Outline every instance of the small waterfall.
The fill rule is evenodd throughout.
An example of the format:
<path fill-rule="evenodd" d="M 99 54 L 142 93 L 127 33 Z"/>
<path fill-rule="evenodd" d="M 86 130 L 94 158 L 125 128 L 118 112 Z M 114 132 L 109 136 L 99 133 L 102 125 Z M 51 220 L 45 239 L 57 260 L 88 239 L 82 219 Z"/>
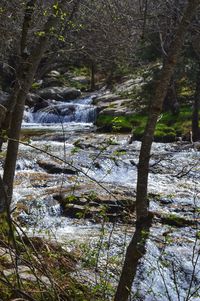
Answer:
<path fill-rule="evenodd" d="M 55 123 L 53 124 L 74 122 L 81 123 L 94 123 L 96 116 L 96 106 L 91 105 L 92 97 L 86 97 L 88 98 L 79 99 L 72 102 L 59 102 L 51 103 L 46 107 L 39 110 L 35 112 L 33 107 L 30 111 L 26 110 L 24 114 L 24 122 L 27 123 Z"/>

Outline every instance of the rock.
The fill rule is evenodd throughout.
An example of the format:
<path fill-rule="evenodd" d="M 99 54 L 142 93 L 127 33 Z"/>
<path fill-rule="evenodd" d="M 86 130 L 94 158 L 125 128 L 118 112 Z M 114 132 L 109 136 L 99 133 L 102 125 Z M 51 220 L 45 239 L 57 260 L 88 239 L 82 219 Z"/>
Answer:
<path fill-rule="evenodd" d="M 130 92 L 137 87 L 139 87 L 144 84 L 144 78 L 139 76 L 139 77 L 132 79 L 134 78 L 129 79 L 131 78 L 127 79 L 125 77 L 125 81 L 120 82 L 122 83 L 116 84 L 114 88 L 117 93 L 121 93 L 126 92 L 126 93 Z"/>
<path fill-rule="evenodd" d="M 94 218 L 100 213 L 100 208 L 93 207 L 89 207 L 73 204 L 67 204 L 63 209 L 63 214 L 71 218 L 85 218 L 89 219 Z"/>
<path fill-rule="evenodd" d="M 50 106 L 50 102 L 46 100 L 39 99 L 39 102 L 38 100 L 34 106 L 34 108 L 33 112 L 37 112 L 38 111 L 46 108 Z"/>
<path fill-rule="evenodd" d="M 107 94 L 104 94 L 100 96 L 94 97 L 93 100 L 93 104 L 98 105 L 102 105 L 99 103 L 109 103 L 113 101 L 117 100 L 121 97 L 118 95 L 110 93 L 105 93 Z"/>
<path fill-rule="evenodd" d="M 117 116 L 130 115 L 134 113 L 134 109 L 131 109 L 131 100 L 129 99 L 120 99 L 117 101 L 111 102 L 109 106 L 105 107 L 104 105 L 103 107 L 100 104 L 99 111 L 99 115 L 109 115 L 115 117 Z M 103 108 L 102 111 L 101 108 Z"/>
<path fill-rule="evenodd" d="M 13 267 L 13 259 L 15 255 L 14 252 L 6 248 L 2 247 L 0 247 L 0 264 L 5 267 L 8 268 Z"/>
<path fill-rule="evenodd" d="M 71 79 L 72 81 L 77 83 L 81 85 L 86 85 L 90 84 L 90 79 L 86 76 L 75 76 L 77 77 L 72 77 Z"/>
<path fill-rule="evenodd" d="M 22 266 L 18 266 L 18 270 L 17 270 L 19 275 L 21 279 L 33 282 L 38 282 L 39 279 L 43 284 L 49 285 L 51 284 L 49 278 L 43 275 L 39 275 L 39 273 L 34 273 L 37 274 L 37 277 L 34 275 L 32 269 L 27 266 L 26 266 L 20 265 Z M 8 269 L 3 271 L 3 273 L 6 277 L 17 274 L 16 273 L 16 269 L 12 268 L 13 269 Z"/>
<path fill-rule="evenodd" d="M 43 81 L 42 88 L 53 87 L 63 87 L 64 83 L 62 82 L 64 81 L 58 78 L 52 77 L 53 78 L 45 77 Z"/>
<path fill-rule="evenodd" d="M 30 107 L 32 107 L 40 101 L 41 99 L 37 94 L 33 93 L 28 93 L 26 100 L 26 103 L 25 104 Z"/>
<path fill-rule="evenodd" d="M 125 219 L 127 220 L 127 215 L 131 212 L 133 212 L 135 207 L 134 202 L 130 198 L 125 195 L 116 194 L 112 195 L 102 194 L 104 193 L 88 192 L 89 191 L 84 192 L 81 188 L 80 192 L 76 191 L 76 194 L 70 195 L 69 193 L 57 194 L 54 195 L 54 198 L 60 203 L 63 215 L 67 216 L 71 218 L 86 218 L 93 219 L 98 221 L 104 218 L 110 221 L 115 220 L 121 221 Z"/>
<path fill-rule="evenodd" d="M 57 174 L 62 173 L 72 175 L 77 174 L 77 171 L 70 167 L 63 167 L 63 166 L 56 163 L 52 161 L 48 162 L 44 161 L 39 161 L 41 160 L 37 161 L 37 164 L 43 169 L 50 174 Z"/>
<path fill-rule="evenodd" d="M 94 99 L 93 103 L 97 105 L 99 114 L 105 115 L 116 116 L 129 115 L 133 114 L 134 111 L 132 101 L 131 99 L 126 99 L 122 98 L 118 95 L 107 93 L 102 96 L 94 98 Z"/>
<path fill-rule="evenodd" d="M 80 90 L 74 88 L 62 87 L 54 87 L 50 88 L 46 88 L 39 90 L 37 94 L 43 99 L 45 100 L 52 99 L 59 101 L 64 101 L 76 99 L 76 98 L 81 96 L 81 94 Z"/>
<path fill-rule="evenodd" d="M 61 74 L 59 74 L 61 73 L 55 70 L 53 70 L 51 71 L 50 72 L 47 76 L 52 77 L 60 77 Z"/>

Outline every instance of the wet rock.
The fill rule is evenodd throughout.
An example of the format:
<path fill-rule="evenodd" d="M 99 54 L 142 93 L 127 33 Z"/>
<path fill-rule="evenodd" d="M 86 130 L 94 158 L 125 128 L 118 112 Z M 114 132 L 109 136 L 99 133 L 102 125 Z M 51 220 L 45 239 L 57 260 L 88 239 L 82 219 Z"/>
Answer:
<path fill-rule="evenodd" d="M 194 226 L 198 223 L 197 222 L 199 223 L 200 222 L 194 219 L 185 218 L 185 217 L 175 214 L 164 214 L 166 215 L 161 215 L 161 222 L 168 225 L 177 227 L 181 227 Z"/>
<path fill-rule="evenodd" d="M 62 173 L 66 174 L 73 175 L 77 173 L 76 170 L 70 167 L 63 167 L 63 166 L 51 161 L 49 162 L 39 160 L 38 162 L 37 160 L 37 164 L 43 169 L 50 174 L 57 174 Z"/>
<path fill-rule="evenodd" d="M 84 139 L 78 139 L 78 140 L 74 142 L 74 146 L 79 148 L 81 149 L 96 148 L 98 147 L 94 145 L 89 141 L 85 141 Z"/>
<path fill-rule="evenodd" d="M 60 204 L 63 215 L 73 218 L 83 218 L 92 219 L 98 221 L 102 219 L 105 219 L 110 221 L 115 220 L 121 221 L 125 219 L 129 220 L 126 218 L 129 213 L 134 211 L 135 207 L 132 200 L 128 199 L 128 197 L 124 195 L 115 195 L 117 196 L 111 195 L 100 194 L 93 192 L 88 192 L 76 191 L 76 193 L 71 195 L 67 194 L 55 194 L 54 197 Z"/>
<path fill-rule="evenodd" d="M 65 101 L 75 99 L 81 96 L 81 94 L 80 90 L 74 88 L 64 87 L 56 87 L 48 88 L 49 87 L 39 90 L 37 94 L 42 98 L 45 100 L 52 99 L 59 101 Z"/>
<path fill-rule="evenodd" d="M 32 107 L 40 101 L 42 101 L 40 97 L 35 93 L 28 93 L 26 100 L 26 103 L 25 104 L 30 107 Z"/>
<path fill-rule="evenodd" d="M 68 204 L 64 209 L 63 211 L 64 215 L 65 215 L 71 218 L 85 218 L 90 219 L 94 218 L 100 213 L 100 209 L 95 207 L 89 207 L 73 204 Z"/>
<path fill-rule="evenodd" d="M 101 166 L 99 162 L 94 162 L 93 164 L 95 168 L 100 169 L 101 169 Z"/>
<path fill-rule="evenodd" d="M 49 107 L 50 104 L 49 101 L 40 99 L 38 99 L 34 106 L 33 113 L 46 108 Z"/>

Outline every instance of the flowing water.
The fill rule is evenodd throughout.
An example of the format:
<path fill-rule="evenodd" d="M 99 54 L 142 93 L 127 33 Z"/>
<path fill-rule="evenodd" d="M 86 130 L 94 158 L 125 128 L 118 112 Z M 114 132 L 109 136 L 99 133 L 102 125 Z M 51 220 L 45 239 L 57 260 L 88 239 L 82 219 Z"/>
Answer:
<path fill-rule="evenodd" d="M 26 123 L 30 124 L 61 124 L 74 122 L 77 123 L 93 123 L 96 117 L 96 109 L 92 104 L 91 106 L 92 98 L 90 97 L 80 99 L 69 102 L 60 102 L 56 101 L 52 102 L 47 106 L 36 111 L 34 109 L 25 111 L 25 115 L 24 118 Z"/>
<path fill-rule="evenodd" d="M 102 225 L 89 220 L 70 219 L 62 215 L 59 204 L 52 196 L 60 191 L 72 191 L 80 189 L 94 191 L 99 191 L 98 182 L 108 191 L 111 187 L 115 191 L 126 191 L 134 193 L 136 187 L 138 158 L 140 146 L 140 142 L 134 141 L 130 146 L 128 135 L 96 134 L 94 124 L 96 116 L 96 109 L 92 104 L 92 97 L 86 98 L 66 103 L 57 102 L 39 111 L 29 110 L 25 111 L 22 133 L 30 136 L 30 146 L 21 145 L 18 159 L 14 195 L 14 205 L 19 208 L 18 218 L 31 234 L 50 235 L 60 241 L 90 241 L 93 245 L 101 235 Z M 161 224 L 159 219 L 151 229 L 151 236 L 148 242 L 148 250 L 138 272 L 137 280 L 134 285 L 134 290 L 138 294 L 133 296 L 131 300 L 158 301 L 173 301 L 200 300 L 200 296 L 195 290 L 200 284 L 199 244 L 198 235 L 199 231 L 198 224 L 191 227 L 187 226 L 178 228 L 171 225 Z M 198 217 L 200 205 L 200 189 L 199 185 L 200 171 L 200 153 L 189 146 L 181 148 L 174 144 L 168 144 L 154 143 L 150 163 L 149 190 L 151 202 L 150 209 L 160 214 L 177 215 L 190 219 Z M 104 241 L 111 242 L 109 249 L 103 249 L 102 258 L 108 256 L 120 256 L 134 229 L 131 225 L 125 225 L 106 223 Z M 65 174 L 61 172 L 53 174 L 46 172 L 41 166 L 41 162 L 52 162 L 65 168 L 73 167 L 78 170 L 78 174 Z M 191 286 L 191 299 L 186 298 L 190 286 Z M 101 194 L 106 193 L 100 188 Z"/>

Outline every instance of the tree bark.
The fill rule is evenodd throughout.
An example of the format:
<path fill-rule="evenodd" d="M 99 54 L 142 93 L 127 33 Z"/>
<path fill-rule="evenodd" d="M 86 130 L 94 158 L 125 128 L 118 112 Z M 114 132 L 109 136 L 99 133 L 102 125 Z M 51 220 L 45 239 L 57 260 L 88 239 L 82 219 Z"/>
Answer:
<path fill-rule="evenodd" d="M 199 117 L 200 99 L 200 63 L 199 65 L 199 70 L 197 74 L 196 83 L 196 90 L 194 98 L 193 110 L 192 117 L 192 137 L 194 142 L 200 140 L 200 134 L 199 121 Z"/>
<path fill-rule="evenodd" d="M 11 96 L 11 100 L 8 114 L 6 120 L 9 123 L 8 140 L 7 152 L 5 161 L 3 179 L 8 198 L 8 204 L 10 204 L 12 198 L 14 177 L 15 173 L 15 169 L 18 151 L 20 134 L 21 126 L 22 121 L 25 102 L 27 95 L 34 79 L 35 74 L 41 59 L 45 51 L 50 35 L 51 28 L 55 26 L 57 21 L 56 15 L 52 14 L 47 21 L 44 28 L 44 35 L 40 37 L 38 43 L 34 49 L 31 55 L 26 58 L 25 59 L 26 55 L 22 54 L 21 62 L 20 67 L 20 71 L 16 80 L 15 87 Z M 24 41 L 23 43 L 23 47 L 25 50 Z"/>
<path fill-rule="evenodd" d="M 95 66 L 94 62 L 91 62 L 90 66 L 91 74 L 90 86 L 90 90 L 93 91 L 95 90 Z"/>
<path fill-rule="evenodd" d="M 150 111 L 142 142 L 139 159 L 137 184 L 136 207 L 136 230 L 132 240 L 127 250 L 124 264 L 119 282 L 114 301 L 127 301 L 129 296 L 140 258 L 141 259 L 145 251 L 138 253 L 138 246 L 142 245 L 145 250 L 146 241 L 147 241 L 150 225 L 147 227 L 145 221 L 149 221 L 149 212 L 147 194 L 150 153 L 157 121 L 162 109 L 163 102 L 172 76 L 183 44 L 185 33 L 200 2 L 199 0 L 189 0 L 186 10 L 175 34 L 174 39 L 171 44 L 170 50 L 163 66 L 159 80 L 158 80 L 155 92 L 154 100 L 151 105 Z M 137 225 L 140 224 L 140 231 L 138 231 Z M 142 233 L 147 233 L 144 239 Z"/>

